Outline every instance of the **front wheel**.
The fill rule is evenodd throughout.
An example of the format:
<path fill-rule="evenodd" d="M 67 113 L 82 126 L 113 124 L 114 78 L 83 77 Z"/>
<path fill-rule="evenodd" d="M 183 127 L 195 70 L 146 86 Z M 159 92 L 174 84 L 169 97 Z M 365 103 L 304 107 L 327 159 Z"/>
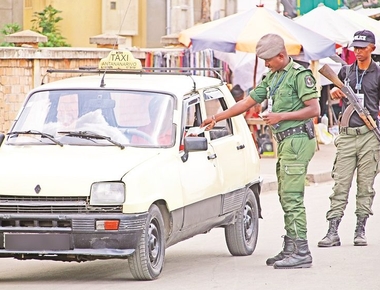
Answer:
<path fill-rule="evenodd" d="M 237 215 L 235 223 L 230 225 L 225 228 L 225 236 L 228 249 L 231 254 L 235 256 L 243 256 L 250 255 L 254 252 L 257 242 L 258 236 L 259 222 L 258 207 L 256 199 L 254 193 L 248 187 L 246 195 L 245 204 L 243 208 L 237 212 Z"/>
<path fill-rule="evenodd" d="M 150 208 L 146 224 L 139 243 L 133 255 L 128 258 L 129 267 L 134 278 L 138 280 L 152 280 L 157 278 L 160 274 L 163 268 L 164 263 L 165 249 L 164 220 L 158 207 L 153 204 Z"/>

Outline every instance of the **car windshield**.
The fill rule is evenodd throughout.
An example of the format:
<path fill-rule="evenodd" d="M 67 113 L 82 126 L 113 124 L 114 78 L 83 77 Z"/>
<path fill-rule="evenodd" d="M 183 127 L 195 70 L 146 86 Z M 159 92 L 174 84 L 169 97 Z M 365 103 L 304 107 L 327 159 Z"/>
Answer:
<path fill-rule="evenodd" d="M 104 145 L 125 147 L 120 145 L 148 147 L 169 147 L 173 145 L 175 128 L 173 124 L 174 97 L 167 94 L 150 92 L 110 90 L 56 90 L 37 92 L 30 96 L 21 111 L 8 135 L 7 142 L 11 144 L 28 144 L 55 145 L 59 144 L 68 145 Z"/>

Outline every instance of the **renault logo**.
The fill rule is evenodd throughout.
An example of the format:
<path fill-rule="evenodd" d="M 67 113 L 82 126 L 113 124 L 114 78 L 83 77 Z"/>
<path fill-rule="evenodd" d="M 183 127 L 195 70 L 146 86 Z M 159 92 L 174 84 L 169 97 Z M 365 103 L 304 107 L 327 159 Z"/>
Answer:
<path fill-rule="evenodd" d="M 38 194 L 40 193 L 41 189 L 40 185 L 36 185 L 34 189 L 35 193 Z"/>

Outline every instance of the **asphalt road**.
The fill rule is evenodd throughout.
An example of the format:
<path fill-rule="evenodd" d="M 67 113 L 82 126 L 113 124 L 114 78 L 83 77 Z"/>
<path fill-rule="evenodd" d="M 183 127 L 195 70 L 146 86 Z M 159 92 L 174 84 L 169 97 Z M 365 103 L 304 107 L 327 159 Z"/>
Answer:
<path fill-rule="evenodd" d="M 333 183 L 329 182 L 307 187 L 305 200 L 308 214 L 309 242 L 314 261 L 312 267 L 308 269 L 277 270 L 265 265 L 265 261 L 268 257 L 278 253 L 282 244 L 283 225 L 282 212 L 275 191 L 267 192 L 262 195 L 262 203 L 264 219 L 260 221 L 260 230 L 257 248 L 250 257 L 232 257 L 227 250 L 222 229 L 216 229 L 207 234 L 198 236 L 173 246 L 167 249 L 165 267 L 160 277 L 154 281 L 134 281 L 128 267 L 127 261 L 120 260 L 98 261 L 82 263 L 71 263 L 44 261 L 19 261 L 11 259 L 0 259 L 0 288 L 6 290 L 18 289 L 39 290 L 63 290 L 89 289 L 94 290 L 107 289 L 154 289 L 176 290 L 185 289 L 251 289 L 312 290 L 317 289 L 374 290 L 380 289 L 380 280 L 377 264 L 380 258 L 380 200 L 375 199 L 373 209 L 375 214 L 367 221 L 367 236 L 369 244 L 367 247 L 353 247 L 353 234 L 355 226 L 354 208 L 355 204 L 355 191 L 351 191 L 348 207 L 340 227 L 342 246 L 331 248 L 317 248 L 317 242 L 325 235 L 328 225 L 325 221 L 325 213 L 329 205 L 328 197 Z M 380 190 L 380 179 L 378 178 L 375 186 Z"/>

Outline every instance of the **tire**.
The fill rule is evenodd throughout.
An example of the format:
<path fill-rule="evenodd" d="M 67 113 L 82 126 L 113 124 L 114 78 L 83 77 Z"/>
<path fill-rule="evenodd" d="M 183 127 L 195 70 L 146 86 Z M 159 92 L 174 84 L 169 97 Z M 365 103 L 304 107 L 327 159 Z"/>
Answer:
<path fill-rule="evenodd" d="M 251 255 L 254 251 L 256 247 L 258 237 L 259 223 L 258 207 L 256 199 L 254 193 L 248 187 L 246 195 L 245 203 L 241 210 L 238 211 L 235 223 L 227 226 L 225 229 L 225 237 L 227 246 L 230 253 L 234 256 L 244 256 Z"/>
<path fill-rule="evenodd" d="M 148 219 L 136 250 L 128 259 L 130 270 L 133 276 L 137 280 L 152 280 L 157 278 L 162 271 L 164 265 L 165 249 L 164 220 L 158 207 L 154 204 L 150 207 L 149 212 Z"/>

